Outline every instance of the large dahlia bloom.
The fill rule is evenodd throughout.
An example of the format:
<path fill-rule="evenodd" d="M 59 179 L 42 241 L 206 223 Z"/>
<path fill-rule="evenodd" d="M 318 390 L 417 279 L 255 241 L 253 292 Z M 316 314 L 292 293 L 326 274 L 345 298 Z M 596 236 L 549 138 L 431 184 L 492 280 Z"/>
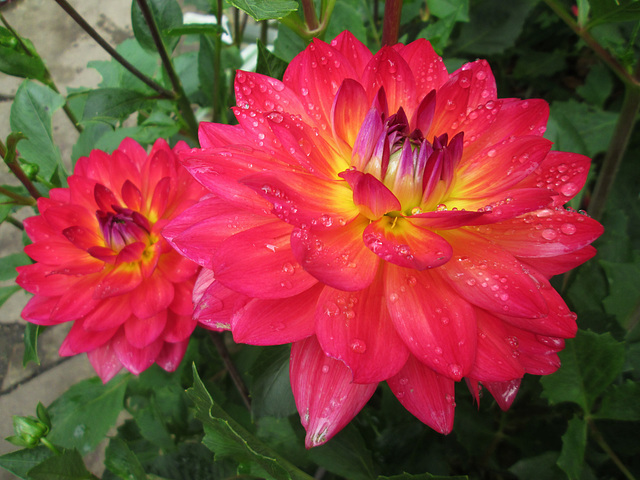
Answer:
<path fill-rule="evenodd" d="M 98 375 L 107 383 L 123 366 L 136 375 L 156 363 L 169 372 L 176 369 L 184 354 L 189 338 L 197 323 L 193 318 L 192 290 L 200 267 L 174 251 L 161 235 L 161 231 L 168 221 L 196 202 L 205 191 L 178 162 L 176 153 L 162 140 L 158 140 L 149 154 L 133 140 L 126 138 L 112 155 L 97 150 L 78 160 L 73 175 L 68 178 L 69 187 L 52 189 L 49 198 L 40 198 L 37 203 L 40 215 L 25 219 L 25 229 L 33 243 L 25 247 L 25 251 L 36 263 L 18 268 L 17 283 L 34 295 L 21 313 L 24 319 L 38 325 L 54 325 L 71 321 L 73 325 L 60 348 L 59 355 L 68 356 L 85 352 Z"/>
<path fill-rule="evenodd" d="M 164 234 L 180 252 L 204 267 L 194 290 L 195 318 L 210 329 L 230 329 L 237 342 L 261 345 L 292 343 L 290 374 L 296 404 L 307 433 L 306 446 L 321 445 L 347 424 L 370 398 L 379 382 L 386 381 L 399 401 L 419 419 L 439 432 L 449 432 L 454 421 L 454 384 L 464 378 L 476 397 L 481 383 L 505 410 L 511 405 L 524 373 L 547 375 L 560 367 L 557 353 L 576 331 L 576 318 L 547 279 L 578 265 L 595 255 L 590 243 L 603 232 L 600 223 L 562 206 L 582 188 L 591 161 L 582 155 L 550 151 L 551 142 L 543 138 L 549 108 L 543 100 L 497 99 L 494 77 L 486 61 L 470 62 L 450 75 L 426 39 L 382 49 L 374 55 L 347 31 L 328 44 L 316 40 L 290 63 L 282 81 L 239 70 L 235 79 L 237 126 L 201 124 L 201 149 L 181 152 L 181 160 L 194 177 L 213 193 L 170 223 Z"/>

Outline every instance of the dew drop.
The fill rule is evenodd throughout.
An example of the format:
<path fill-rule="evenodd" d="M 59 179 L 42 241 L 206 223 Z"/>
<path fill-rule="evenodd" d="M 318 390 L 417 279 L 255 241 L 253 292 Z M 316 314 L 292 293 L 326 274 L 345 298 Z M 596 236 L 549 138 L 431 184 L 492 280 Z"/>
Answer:
<path fill-rule="evenodd" d="M 555 230 L 551 229 L 546 229 L 542 231 L 541 235 L 544 239 L 549 240 L 553 240 L 557 237 L 557 233 Z"/>
<path fill-rule="evenodd" d="M 365 342 L 359 339 L 355 339 L 351 342 L 350 347 L 354 353 L 362 354 L 366 352 L 367 347 Z"/>
<path fill-rule="evenodd" d="M 330 369 L 328 365 L 324 365 L 322 368 L 322 373 L 328 373 Z"/>
<path fill-rule="evenodd" d="M 574 224 L 568 223 L 564 223 L 560 228 L 561 232 L 564 234 L 569 235 L 573 235 L 576 231 L 576 227 Z"/>
<path fill-rule="evenodd" d="M 578 190 L 578 188 L 574 183 L 570 182 L 569 182 L 560 187 L 560 193 L 561 193 L 565 196 L 571 196 L 575 194 Z"/>

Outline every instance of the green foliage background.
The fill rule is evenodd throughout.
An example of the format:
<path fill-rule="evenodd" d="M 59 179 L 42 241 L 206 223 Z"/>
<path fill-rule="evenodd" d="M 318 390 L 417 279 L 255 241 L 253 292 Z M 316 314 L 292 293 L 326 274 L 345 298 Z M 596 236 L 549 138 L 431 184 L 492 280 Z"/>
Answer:
<path fill-rule="evenodd" d="M 58 456 L 43 446 L 18 450 L 0 457 L 0 466 L 22 479 L 68 479 L 95 478 L 83 465 L 81 456 L 97 447 L 124 409 L 128 414 L 107 446 L 104 479 L 325 478 L 417 480 L 439 478 L 518 479 L 595 479 L 638 478 L 640 474 L 640 228 L 640 133 L 635 129 L 631 137 L 602 216 L 606 232 L 596 243 L 598 257 L 554 282 L 578 317 L 579 333 L 560 355 L 564 366 L 555 374 L 542 378 L 526 376 L 512 409 L 503 413 L 488 394 L 476 406 L 463 383 L 458 385 L 455 428 L 448 437 L 435 433 L 404 410 L 384 384 L 360 414 L 327 445 L 307 451 L 288 382 L 288 346 L 259 348 L 230 344 L 231 357 L 249 389 L 253 405 L 247 410 L 206 333 L 197 331 L 181 366 L 173 375 L 153 367 L 138 377 L 122 374 L 104 386 L 96 379 L 81 381 L 48 407 L 52 425 L 48 440 L 59 448 Z M 640 2 L 629 0 L 579 0 L 575 17 L 568 2 L 517 0 L 505 7 L 504 0 L 404 0 L 399 41 L 428 38 L 451 70 L 478 57 L 488 59 L 497 78 L 499 97 L 544 98 L 552 105 L 547 135 L 559 150 L 581 153 L 594 158 L 590 183 L 571 205 L 575 209 L 588 208 L 595 180 L 620 126 L 619 120 L 632 93 L 639 95 L 638 71 Z M 127 135 L 148 146 L 158 137 L 197 142 L 188 115 L 171 94 L 179 93 L 164 67 L 137 2 L 132 3 L 134 37 L 117 46 L 117 51 L 156 84 L 145 83 L 114 60 L 88 63 L 103 76 L 98 88 L 57 92 L 28 32 L 20 32 L 23 48 L 9 29 L 0 26 L 0 72 L 25 78 L 14 99 L 10 120 L 12 133 L 2 150 L 5 160 L 15 157 L 17 133 L 21 132 L 18 161 L 42 194 L 65 183 L 68 173 L 51 133 L 51 113 L 64 107 L 83 130 L 73 150 L 72 162 L 96 148 L 112 151 Z M 240 52 L 248 46 L 221 43 L 221 28 L 210 25 L 183 25 L 181 5 L 175 0 L 152 0 L 150 4 L 188 104 L 196 107 L 195 118 L 231 122 L 233 72 L 244 64 Z M 274 47 L 245 38 L 257 47 L 257 71 L 280 78 L 287 64 L 307 43 L 296 29 L 304 23 L 299 2 L 288 0 L 229 0 L 223 13 L 231 14 L 235 6 L 278 31 Z M 323 34 L 328 40 L 347 28 L 374 51 L 380 48 L 383 2 L 337 0 Z M 29 192 L 23 187 L 1 186 L 0 221 L 10 221 L 17 210 L 28 204 Z M 15 278 L 15 267 L 30 261 L 23 253 L 0 258 L 0 280 Z M 26 361 L 37 360 L 38 327 L 26 327 Z M 217 13 L 217 2 L 212 0 L 184 1 L 205 13 Z M 0 287 L 0 306 L 18 289 L 14 286 Z M 559 10 L 576 23 L 580 37 L 564 22 Z M 617 73 L 603 60 L 602 51 L 619 65 Z M 315 2 L 321 19 L 327 2 Z M 625 121 L 635 123 L 637 111 Z"/>

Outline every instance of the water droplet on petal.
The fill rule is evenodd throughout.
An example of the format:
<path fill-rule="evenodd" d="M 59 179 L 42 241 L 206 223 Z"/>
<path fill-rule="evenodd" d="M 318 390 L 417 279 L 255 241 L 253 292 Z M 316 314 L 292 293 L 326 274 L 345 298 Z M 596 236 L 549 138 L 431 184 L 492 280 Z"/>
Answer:
<path fill-rule="evenodd" d="M 576 231 L 576 227 L 574 224 L 568 223 L 564 223 L 560 228 L 561 232 L 564 234 L 569 235 L 573 235 Z"/>
<path fill-rule="evenodd" d="M 557 237 L 557 233 L 555 230 L 551 229 L 546 229 L 542 231 L 541 236 L 545 239 L 550 241 L 555 239 Z"/>
<path fill-rule="evenodd" d="M 351 342 L 350 347 L 354 353 L 362 354 L 366 352 L 367 347 L 365 342 L 359 339 L 355 339 Z"/>

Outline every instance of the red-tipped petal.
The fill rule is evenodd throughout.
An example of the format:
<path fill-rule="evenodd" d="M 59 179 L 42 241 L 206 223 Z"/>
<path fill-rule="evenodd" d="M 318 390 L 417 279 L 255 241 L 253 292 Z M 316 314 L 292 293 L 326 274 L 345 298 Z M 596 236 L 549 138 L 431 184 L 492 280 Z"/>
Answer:
<path fill-rule="evenodd" d="M 93 330 L 98 331 L 110 329 L 122 325 L 125 321 L 131 317 L 132 313 L 129 299 L 125 296 L 115 296 L 103 300 L 90 312 L 84 318 L 84 327 L 88 330 Z"/>
<path fill-rule="evenodd" d="M 402 370 L 395 377 L 386 380 L 392 391 L 405 408 L 421 421 L 438 432 L 444 434 L 450 433 L 453 427 L 455 408 L 455 402 L 454 381 L 436 373 L 428 367 L 410 356 Z"/>
<path fill-rule="evenodd" d="M 526 258 L 520 259 L 523 263 L 531 266 L 547 278 L 564 273 L 584 263 L 595 256 L 597 252 L 593 246 L 589 245 L 577 251 L 568 254 L 560 255 L 555 257 L 537 258 Z"/>
<path fill-rule="evenodd" d="M 156 270 L 150 277 L 142 281 L 134 290 L 130 292 L 130 302 L 133 313 L 140 318 L 146 318 L 156 315 L 160 312 L 166 310 L 173 300 L 174 294 L 174 284 Z"/>
<path fill-rule="evenodd" d="M 105 384 L 115 376 L 123 367 L 121 363 L 118 359 L 112 346 L 112 342 L 108 342 L 102 346 L 88 352 L 87 353 L 88 358 L 95 371 L 102 381 Z"/>
<path fill-rule="evenodd" d="M 122 330 L 116 335 L 112 341 L 112 345 L 118 359 L 127 370 L 136 375 L 139 374 L 151 366 L 155 362 L 156 358 L 160 353 L 164 344 L 163 340 L 158 340 L 145 347 L 140 349 L 133 346 L 128 342 Z"/>
<path fill-rule="evenodd" d="M 175 371 L 178 367 L 188 347 L 189 339 L 175 343 L 164 343 L 162 350 L 160 352 L 156 358 L 155 362 L 166 371 L 171 372 Z"/>
<path fill-rule="evenodd" d="M 434 89 L 441 87 L 448 79 L 449 75 L 441 57 L 435 53 L 434 49 L 428 41 L 424 39 L 419 39 L 406 45 L 396 45 L 394 47 L 408 64 L 415 78 L 416 83 L 417 101 L 421 100 Z"/>
<path fill-rule="evenodd" d="M 291 384 L 297 408 L 301 418 L 301 422 L 306 430 L 305 446 L 309 448 L 324 444 L 349 423 L 368 401 L 375 391 L 377 384 L 357 384 L 352 382 L 352 373 L 342 362 L 330 358 L 323 352 L 314 336 L 293 344 L 291 353 L 290 372 Z"/>
<path fill-rule="evenodd" d="M 133 315 L 124 325 L 124 329 L 126 337 L 128 343 L 137 348 L 143 348 L 156 341 L 165 328 L 167 320 L 167 311 L 165 309 L 152 316 L 145 318 L 139 318 Z"/>
<path fill-rule="evenodd" d="M 438 373 L 457 381 L 467 374 L 475 359 L 475 351 L 477 338 L 475 313 L 473 308 L 456 294 L 440 277 L 436 272 L 417 272 L 388 265 L 385 271 L 385 294 L 389 311 L 396 330 L 416 358 Z"/>
<path fill-rule="evenodd" d="M 362 384 L 380 382 L 396 374 L 407 360 L 409 352 L 401 339 L 396 332 L 388 312 L 383 290 L 384 285 L 380 277 L 367 288 L 356 292 L 346 292 L 329 287 L 325 287 L 317 303 L 316 318 L 316 333 L 319 343 L 326 354 L 343 362 L 352 371 L 354 383 Z"/>
<path fill-rule="evenodd" d="M 402 208 L 400 202 L 394 194 L 379 180 L 370 173 L 362 174 L 364 173 L 354 170 L 347 170 L 340 173 L 340 177 L 344 178 L 349 184 L 353 191 L 353 203 L 358 206 L 361 213 L 371 220 L 376 220 L 385 214 L 392 211 L 398 211 Z"/>
<path fill-rule="evenodd" d="M 517 378 L 512 380 L 503 382 L 482 382 L 483 386 L 489 391 L 496 401 L 501 409 L 501 410 L 506 411 L 510 408 L 515 399 L 520 386 L 521 378 Z"/>
<path fill-rule="evenodd" d="M 60 356 L 70 356 L 90 351 L 101 346 L 111 339 L 118 330 L 119 327 L 98 331 L 84 329 L 84 319 L 76 320 L 71 329 L 65 338 L 59 350 Z"/>
<path fill-rule="evenodd" d="M 348 78 L 343 82 L 338 91 L 335 98 L 332 110 L 332 125 L 334 136 L 346 142 L 348 147 L 353 148 L 362 124 L 370 106 L 368 100 L 364 87 L 358 82 L 352 79 Z"/>
<path fill-rule="evenodd" d="M 373 55 L 367 47 L 350 32 L 345 30 L 334 39 L 331 41 L 330 45 L 343 54 L 346 59 L 350 62 L 354 70 L 359 75 L 353 78 L 358 79 L 360 74 L 361 74 Z"/>

